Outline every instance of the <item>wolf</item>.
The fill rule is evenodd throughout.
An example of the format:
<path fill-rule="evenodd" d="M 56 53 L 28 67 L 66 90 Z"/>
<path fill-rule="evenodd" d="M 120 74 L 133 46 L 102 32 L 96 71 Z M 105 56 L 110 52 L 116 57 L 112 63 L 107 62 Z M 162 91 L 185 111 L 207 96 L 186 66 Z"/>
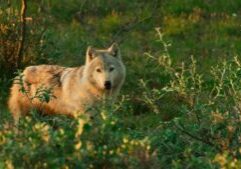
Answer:
<path fill-rule="evenodd" d="M 41 112 L 48 115 L 53 114 L 61 114 L 74 117 L 79 113 L 85 113 L 91 107 L 95 106 L 105 98 L 111 98 L 111 100 L 115 100 L 125 80 L 126 72 L 126 68 L 122 61 L 121 53 L 118 45 L 115 43 L 106 49 L 96 49 L 92 47 L 87 47 L 85 65 L 78 67 L 64 67 L 56 65 L 44 65 L 30 66 L 24 69 L 20 81 L 22 82 L 13 82 L 8 103 L 9 108 L 15 122 L 17 124 L 20 117 L 28 114 L 31 109 L 36 109 Z M 51 94 L 54 96 L 47 102 L 41 102 L 39 98 L 34 96 L 39 92 L 39 88 L 51 89 Z M 19 80 L 19 76 L 15 78 Z"/>

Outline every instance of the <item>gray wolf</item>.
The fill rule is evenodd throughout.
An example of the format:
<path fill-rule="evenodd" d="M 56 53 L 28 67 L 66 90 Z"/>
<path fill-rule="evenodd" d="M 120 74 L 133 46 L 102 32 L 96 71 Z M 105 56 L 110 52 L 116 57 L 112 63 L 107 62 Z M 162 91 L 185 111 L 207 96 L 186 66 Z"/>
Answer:
<path fill-rule="evenodd" d="M 29 66 L 23 71 L 22 84 L 14 82 L 11 88 L 10 97 L 8 103 L 9 109 L 13 116 L 15 123 L 18 123 L 19 118 L 24 115 L 26 115 L 34 108 L 46 114 L 63 114 L 69 116 L 75 117 L 77 113 L 82 113 L 86 112 L 88 108 L 94 106 L 101 101 L 104 97 L 108 97 L 112 100 L 116 98 L 124 82 L 126 74 L 125 67 L 122 61 L 120 50 L 117 44 L 115 43 L 108 48 L 100 50 L 88 46 L 86 53 L 86 60 L 84 65 L 79 67 L 63 67 L 56 65 L 47 65 Z M 50 89 L 52 94 L 54 97 L 47 102 L 42 102 L 37 98 L 34 97 L 39 90 L 38 89 L 44 87 Z M 24 93 L 20 91 L 22 86 L 27 92 Z"/>

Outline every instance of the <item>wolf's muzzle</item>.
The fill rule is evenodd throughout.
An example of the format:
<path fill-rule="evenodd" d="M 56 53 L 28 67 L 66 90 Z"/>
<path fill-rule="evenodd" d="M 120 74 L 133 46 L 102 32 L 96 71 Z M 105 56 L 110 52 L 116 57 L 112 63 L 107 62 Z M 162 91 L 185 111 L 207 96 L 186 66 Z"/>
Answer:
<path fill-rule="evenodd" d="M 104 85 L 105 89 L 110 90 L 112 86 L 110 81 L 105 81 Z"/>

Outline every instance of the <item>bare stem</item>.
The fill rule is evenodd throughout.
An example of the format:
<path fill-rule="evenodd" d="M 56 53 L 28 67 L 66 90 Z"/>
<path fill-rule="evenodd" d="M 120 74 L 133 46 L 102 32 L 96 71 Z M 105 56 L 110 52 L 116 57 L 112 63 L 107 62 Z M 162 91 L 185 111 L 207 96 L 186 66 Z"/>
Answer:
<path fill-rule="evenodd" d="M 182 126 L 182 127 L 176 124 L 175 123 L 176 128 L 184 134 L 188 136 L 193 139 L 206 144 L 207 145 L 208 145 L 216 149 L 217 151 L 222 152 L 222 150 L 219 146 L 204 138 L 199 137 L 189 132 Z"/>
<path fill-rule="evenodd" d="M 25 21 L 26 16 L 27 6 L 27 1 L 25 0 L 21 0 L 22 4 L 20 16 L 20 24 L 21 22 L 20 29 L 20 36 L 18 45 L 17 54 L 16 62 L 16 66 L 18 69 L 22 61 L 23 57 L 23 53 L 25 40 L 26 32 L 26 19 Z"/>

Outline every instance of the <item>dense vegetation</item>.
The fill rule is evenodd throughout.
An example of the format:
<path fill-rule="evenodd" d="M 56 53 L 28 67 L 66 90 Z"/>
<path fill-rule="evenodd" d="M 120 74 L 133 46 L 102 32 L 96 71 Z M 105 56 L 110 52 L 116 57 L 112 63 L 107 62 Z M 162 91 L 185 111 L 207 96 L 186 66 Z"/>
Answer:
<path fill-rule="evenodd" d="M 241 168 L 241 112 L 240 108 L 241 90 L 241 62 L 240 57 L 241 45 L 241 0 L 221 0 L 217 1 L 203 0 L 137 0 L 133 1 L 125 0 L 57 0 L 33 0 L 27 2 L 25 38 L 22 55 L 18 61 L 22 24 L 20 20 L 21 2 L 16 0 L 1 2 L 0 7 L 0 168 L 84 168 L 119 169 L 152 168 Z M 21 119 L 19 126 L 14 126 L 6 105 L 10 85 L 15 73 L 28 65 L 43 64 L 57 64 L 65 66 L 77 66 L 83 64 L 85 52 L 88 45 L 103 48 L 108 46 L 115 41 L 119 43 L 127 70 L 127 78 L 116 105 L 102 104 L 96 112 L 95 119 L 89 120 L 83 115 L 72 119 L 62 116 L 41 116 L 33 110 L 32 115 Z"/>

